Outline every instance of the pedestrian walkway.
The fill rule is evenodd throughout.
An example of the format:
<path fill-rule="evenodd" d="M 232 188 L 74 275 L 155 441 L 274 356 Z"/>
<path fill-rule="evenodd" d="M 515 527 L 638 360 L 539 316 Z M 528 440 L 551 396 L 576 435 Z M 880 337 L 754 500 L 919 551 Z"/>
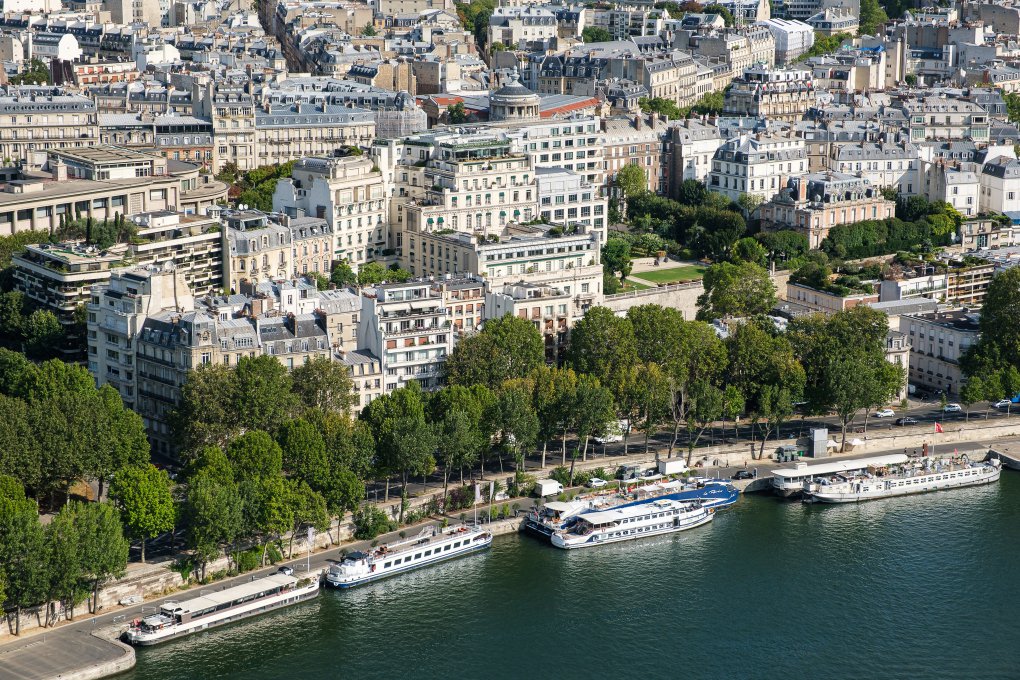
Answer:
<path fill-rule="evenodd" d="M 128 646 L 93 635 L 88 628 L 35 635 L 22 642 L 13 643 L 0 647 L 0 680 L 46 680 L 58 678 L 83 680 L 108 676 L 131 668 L 135 664 L 134 650 Z"/>

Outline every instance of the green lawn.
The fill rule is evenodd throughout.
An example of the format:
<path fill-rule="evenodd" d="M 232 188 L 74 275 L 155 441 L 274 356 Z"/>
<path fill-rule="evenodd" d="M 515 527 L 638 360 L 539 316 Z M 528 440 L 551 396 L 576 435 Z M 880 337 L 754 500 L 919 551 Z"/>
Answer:
<path fill-rule="evenodd" d="M 644 290 L 649 288 L 649 286 L 636 282 L 626 279 L 622 288 L 620 292 L 630 292 L 635 291 Z"/>
<path fill-rule="evenodd" d="M 701 279 L 707 268 L 703 266 L 694 265 L 661 269 L 661 268 L 648 271 L 636 272 L 632 275 L 641 279 L 656 283 L 671 283 L 684 280 L 688 280 Z"/>

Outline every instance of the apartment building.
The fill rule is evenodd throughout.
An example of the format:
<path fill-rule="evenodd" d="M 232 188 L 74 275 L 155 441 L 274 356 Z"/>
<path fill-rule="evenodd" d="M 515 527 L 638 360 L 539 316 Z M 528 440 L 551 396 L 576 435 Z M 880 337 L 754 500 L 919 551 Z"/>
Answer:
<path fill-rule="evenodd" d="M 290 229 L 278 223 L 270 221 L 270 216 L 257 210 L 227 211 L 222 216 L 224 224 L 224 285 L 232 291 L 240 291 L 242 281 L 259 282 L 290 278 L 293 271 L 293 256 Z"/>
<path fill-rule="evenodd" d="M 380 359 L 385 392 L 389 392 L 417 380 L 423 389 L 432 389 L 441 386 L 445 359 L 453 350 L 454 333 L 442 284 L 434 281 L 417 280 L 398 284 L 382 284 L 362 290 L 362 308 L 358 329 L 358 347 L 366 349 Z"/>
<path fill-rule="evenodd" d="M 335 260 L 347 260 L 356 271 L 363 264 L 379 257 L 388 246 L 387 209 L 387 187 L 381 171 L 370 158 L 359 156 L 342 157 L 317 157 L 303 158 L 295 162 L 292 168 L 291 177 L 279 180 L 273 198 L 273 210 L 295 217 L 312 216 L 326 220 L 332 230 L 335 241 L 331 250 Z"/>
<path fill-rule="evenodd" d="M 564 169 L 546 168 L 535 168 L 539 217 L 546 223 L 571 227 L 581 224 L 601 233 L 604 242 L 607 228 L 608 200 L 600 196 L 599 187 L 590 183 L 581 175 Z"/>
<path fill-rule="evenodd" d="M 115 270 L 107 282 L 96 285 L 91 289 L 87 306 L 88 368 L 99 386 L 109 384 L 117 390 L 128 409 L 137 410 L 137 382 L 134 343 L 146 319 L 162 311 L 184 312 L 194 308 L 194 298 L 182 271 L 167 267 L 135 267 Z"/>
<path fill-rule="evenodd" d="M 254 123 L 258 166 L 275 165 L 308 156 L 329 156 L 337 147 L 348 146 L 370 145 L 375 136 L 375 119 L 371 111 L 334 105 L 305 103 L 271 105 L 267 110 L 256 109 Z"/>
<path fill-rule="evenodd" d="M 665 194 L 670 186 L 671 154 L 671 144 L 668 123 L 654 113 L 646 115 L 640 113 L 634 116 L 616 116 L 602 120 L 602 127 L 605 142 L 606 178 L 607 186 L 612 183 L 618 171 L 628 164 L 638 165 L 644 170 L 649 191 Z"/>
<path fill-rule="evenodd" d="M 918 149 L 914 144 L 904 141 L 898 143 L 864 141 L 831 147 L 828 168 L 833 171 L 846 174 L 859 174 L 874 186 L 880 188 L 895 188 L 899 194 L 909 197 L 923 193 L 921 166 Z"/>
<path fill-rule="evenodd" d="M 807 172 L 807 155 L 804 140 L 789 133 L 768 132 L 751 135 L 743 134 L 722 144 L 714 155 L 708 183 L 709 190 L 720 193 L 735 201 L 744 193 L 755 196 L 767 201 L 786 185 L 786 178 L 801 176 Z"/>
<path fill-rule="evenodd" d="M 31 153 L 53 149 L 79 149 L 99 145 L 100 139 L 96 102 L 86 96 L 53 86 L 11 86 L 0 89 L 0 158 L 11 160 L 28 160 Z"/>
<path fill-rule="evenodd" d="M 488 29 L 489 39 L 487 44 L 501 43 L 511 49 L 539 44 L 544 44 L 558 36 L 558 29 L 556 15 L 553 11 L 542 7 L 525 5 L 519 6 L 496 7 L 490 17 Z"/>
<path fill-rule="evenodd" d="M 931 390 L 943 390 L 949 398 L 958 394 L 964 380 L 959 361 L 970 347 L 978 341 L 980 334 L 978 313 L 963 309 L 951 311 L 941 311 L 927 314 L 905 315 L 900 318 L 899 332 L 906 334 L 911 345 L 909 368 L 909 382 Z"/>
<path fill-rule="evenodd" d="M 818 248 L 834 226 L 868 220 L 880 220 L 894 217 L 896 202 L 885 198 L 867 179 L 852 175 L 828 172 L 807 174 L 803 176 L 789 179 L 786 187 L 761 206 L 761 219 L 768 228 L 779 230 L 791 229 L 806 235 L 811 249 Z"/>
<path fill-rule="evenodd" d="M 944 140 L 969 139 L 979 143 L 987 143 L 990 138 L 990 119 L 988 113 L 977 104 L 959 99 L 948 99 L 936 96 L 931 96 L 918 100 L 910 100 L 903 103 L 902 108 L 908 120 L 910 140 L 940 139 Z"/>
<path fill-rule="evenodd" d="M 672 167 L 670 173 L 670 194 L 675 196 L 681 183 L 686 180 L 706 181 L 712 168 L 712 160 L 716 152 L 723 142 L 719 128 L 715 125 L 705 123 L 688 117 L 681 122 L 670 124 L 669 130 L 672 149 Z"/>
<path fill-rule="evenodd" d="M 816 104 L 816 93 L 811 70 L 796 68 L 777 69 L 756 65 L 744 70 L 742 74 L 733 80 L 725 95 L 723 115 L 750 116 L 794 123 L 802 119 L 804 114 Z"/>
<path fill-rule="evenodd" d="M 589 115 L 575 115 L 564 119 L 531 123 L 525 126 L 515 125 L 502 131 L 510 141 L 512 151 L 528 155 L 532 168 L 563 168 L 584 176 L 588 181 L 601 189 L 605 182 L 604 137 L 598 117 Z"/>
<path fill-rule="evenodd" d="M 984 164 L 978 177 L 980 184 L 979 206 L 981 212 L 991 212 L 1002 213 L 1020 211 L 1020 160 L 1006 156 L 1000 156 Z"/>

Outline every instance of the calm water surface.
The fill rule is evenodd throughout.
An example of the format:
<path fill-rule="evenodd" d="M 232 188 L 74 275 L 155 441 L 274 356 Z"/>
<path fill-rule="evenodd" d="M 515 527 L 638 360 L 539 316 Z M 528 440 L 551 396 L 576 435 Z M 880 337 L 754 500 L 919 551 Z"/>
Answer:
<path fill-rule="evenodd" d="M 599 678 L 603 677 L 740 678 L 1020 678 L 1020 473 L 1006 472 L 998 485 L 846 506 L 808 506 L 764 496 L 747 496 L 704 527 L 669 537 L 651 538 L 579 552 L 561 552 L 527 537 L 498 537 L 491 551 L 347 592 L 326 591 L 311 603 L 165 645 L 138 650 L 137 667 L 121 678 L 162 680 L 316 678 Z"/>

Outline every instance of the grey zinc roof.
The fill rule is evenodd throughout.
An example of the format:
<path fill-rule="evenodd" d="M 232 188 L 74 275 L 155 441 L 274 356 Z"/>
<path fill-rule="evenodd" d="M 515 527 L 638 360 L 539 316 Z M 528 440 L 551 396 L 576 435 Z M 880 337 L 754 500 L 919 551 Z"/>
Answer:
<path fill-rule="evenodd" d="M 997 158 L 988 162 L 983 166 L 982 173 L 993 177 L 1002 178 L 1020 178 L 1020 160 L 1003 156 Z"/>

